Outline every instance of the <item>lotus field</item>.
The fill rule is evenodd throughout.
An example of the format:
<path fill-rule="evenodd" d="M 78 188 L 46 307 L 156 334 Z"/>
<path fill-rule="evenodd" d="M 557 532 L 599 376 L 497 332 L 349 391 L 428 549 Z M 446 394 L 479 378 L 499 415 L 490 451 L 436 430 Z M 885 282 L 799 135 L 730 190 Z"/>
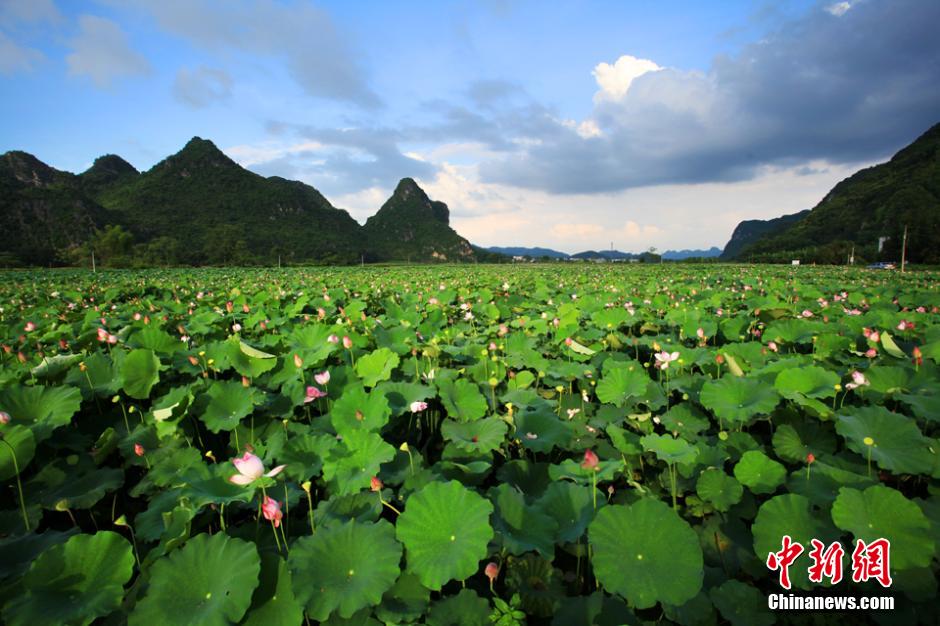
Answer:
<path fill-rule="evenodd" d="M 732 624 L 810 623 L 813 613 L 770 611 L 769 594 L 893 596 L 892 612 L 814 614 L 831 622 L 933 623 L 936 618 L 940 499 L 940 274 L 804 267 L 556 265 L 116 272 L 62 271 L 3 273 L 0 285 L 0 614 L 5 625 L 128 624 L 256 625 L 343 624 L 515 625 Z M 856 578 L 857 544 L 890 540 L 887 570 Z M 831 553 L 825 578 L 811 578 L 813 541 L 844 546 L 844 554 Z M 787 560 L 786 537 L 806 550 Z"/>

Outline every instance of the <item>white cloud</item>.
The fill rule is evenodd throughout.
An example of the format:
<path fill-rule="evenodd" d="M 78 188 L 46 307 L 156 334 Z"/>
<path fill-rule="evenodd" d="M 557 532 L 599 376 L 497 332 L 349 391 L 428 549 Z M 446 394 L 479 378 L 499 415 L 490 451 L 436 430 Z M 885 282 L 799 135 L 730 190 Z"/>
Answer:
<path fill-rule="evenodd" d="M 551 227 L 551 232 L 556 238 L 568 241 L 582 241 L 589 240 L 596 241 L 604 232 L 604 228 L 598 224 L 588 223 L 557 223 Z"/>
<path fill-rule="evenodd" d="M 605 99 L 618 100 L 625 96 L 634 80 L 647 73 L 663 69 L 651 60 L 634 57 L 630 55 L 622 55 L 612 65 L 604 62 L 597 64 L 592 73 L 600 89 L 594 99 Z"/>
<path fill-rule="evenodd" d="M 845 1 L 840 1 L 842 2 L 837 2 L 830 5 L 825 8 L 826 11 L 835 16 L 840 17 L 850 10 L 852 7 L 852 3 Z"/>
<path fill-rule="evenodd" d="M 2 32 L 0 32 L 0 74 L 9 75 L 19 72 L 31 71 L 34 65 L 43 59 L 44 55 L 39 51 L 25 46 L 21 46 L 7 36 Z"/>
<path fill-rule="evenodd" d="M 70 42 L 73 50 L 66 58 L 70 74 L 77 76 L 88 76 L 98 88 L 108 88 L 114 80 L 125 77 L 148 74 L 152 69 L 146 59 L 131 48 L 124 32 L 118 24 L 105 18 L 89 15 L 82 15 L 79 19 L 79 34 Z"/>
<path fill-rule="evenodd" d="M 231 97 L 232 80 L 228 73 L 223 70 L 201 66 L 192 70 L 185 68 L 179 70 L 174 81 L 173 91 L 175 96 L 183 102 L 195 108 L 201 108 L 207 106 L 213 102 L 225 100 Z"/>
<path fill-rule="evenodd" d="M 270 141 L 259 144 L 243 144 L 229 147 L 224 150 L 226 154 L 242 166 L 247 168 L 251 166 L 322 149 L 324 144 L 314 141 L 305 141 L 288 144 Z"/>
<path fill-rule="evenodd" d="M 341 195 L 331 199 L 331 203 L 338 208 L 346 209 L 354 219 L 361 223 L 365 223 L 368 218 L 375 214 L 384 203 L 391 195 L 393 190 L 377 187 L 370 187 L 357 192 Z"/>

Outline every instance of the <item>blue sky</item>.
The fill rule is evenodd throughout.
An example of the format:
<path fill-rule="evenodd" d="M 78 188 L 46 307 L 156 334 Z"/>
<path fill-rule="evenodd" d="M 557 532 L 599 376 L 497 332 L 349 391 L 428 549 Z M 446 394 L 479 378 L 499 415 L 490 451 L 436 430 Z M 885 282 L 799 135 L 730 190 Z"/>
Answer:
<path fill-rule="evenodd" d="M 511 0 L 464 2 L 310 2 L 267 0 L 103 0 L 99 2 L 4 0 L 0 3 L 0 151 L 22 148 L 61 170 L 82 171 L 101 153 L 118 153 L 142 171 L 181 148 L 194 134 L 212 140 L 232 158 L 260 174 L 302 179 L 362 221 L 377 210 L 401 176 L 415 176 L 432 197 L 449 203 L 457 230 L 480 245 L 543 245 L 570 251 L 614 245 L 627 250 L 722 246 L 740 219 L 772 217 L 814 206 L 832 185 L 862 166 L 883 160 L 940 119 L 940 48 L 930 26 L 940 23 L 940 4 L 932 0 L 858 0 L 838 2 L 526 2 Z"/>

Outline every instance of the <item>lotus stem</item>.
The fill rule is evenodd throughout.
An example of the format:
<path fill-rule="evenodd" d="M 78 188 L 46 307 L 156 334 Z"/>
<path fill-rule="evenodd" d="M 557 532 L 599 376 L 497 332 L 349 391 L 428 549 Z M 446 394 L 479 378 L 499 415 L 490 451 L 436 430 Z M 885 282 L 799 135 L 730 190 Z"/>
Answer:
<path fill-rule="evenodd" d="M 590 470 L 592 477 L 592 494 L 593 508 L 596 513 L 597 507 L 597 500 L 596 496 L 597 492 L 597 475 L 596 468 Z"/>
<path fill-rule="evenodd" d="M 0 442 L 3 442 L 9 449 L 12 456 L 18 492 L 20 506 L 26 532 L 30 532 L 30 528 L 28 516 L 25 504 L 20 476 L 20 472 L 15 451 L 12 445 L 1 436 L 0 437 Z"/>
<path fill-rule="evenodd" d="M 403 513 L 396 508 L 391 504 L 383 499 L 381 495 L 379 493 L 379 497 L 381 504 L 387 507 L 398 515 L 400 516 Z"/>

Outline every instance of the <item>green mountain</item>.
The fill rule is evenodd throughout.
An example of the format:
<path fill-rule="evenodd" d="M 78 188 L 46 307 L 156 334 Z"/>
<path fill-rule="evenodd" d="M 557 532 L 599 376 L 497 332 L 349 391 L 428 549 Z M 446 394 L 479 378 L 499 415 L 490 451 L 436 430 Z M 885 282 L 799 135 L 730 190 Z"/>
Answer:
<path fill-rule="evenodd" d="M 890 161 L 860 171 L 836 185 L 811 212 L 804 217 L 765 234 L 742 248 L 734 255 L 735 259 L 777 262 L 797 258 L 805 262 L 844 263 L 854 245 L 857 262 L 880 260 L 900 261 L 904 227 L 908 229 L 907 260 L 916 263 L 940 263 L 940 124 L 937 124 L 895 155 Z M 880 252 L 878 240 L 887 237 Z"/>
<path fill-rule="evenodd" d="M 87 262 L 94 249 L 99 260 L 113 265 L 267 263 L 284 262 L 354 263 L 363 259 L 419 262 L 476 260 L 488 254 L 473 247 L 448 226 L 449 212 L 445 203 L 431 201 L 412 179 L 403 179 L 391 198 L 364 228 L 310 185 L 277 177 L 264 177 L 238 166 L 211 142 L 196 137 L 178 152 L 142 173 L 117 155 L 104 155 L 80 175 L 58 171 L 25 152 L 8 152 L 0 157 L 0 228 L 7 236 L 0 240 L 0 265 L 22 264 L 39 265 Z"/>
<path fill-rule="evenodd" d="M 731 238 L 725 246 L 719 257 L 722 261 L 736 259 L 742 250 L 758 241 L 766 235 L 778 232 L 809 215 L 811 210 L 807 209 L 797 213 L 767 220 L 747 220 L 740 222 L 733 232 Z"/>
<path fill-rule="evenodd" d="M 445 203 L 431 200 L 412 178 L 404 178 L 398 184 L 392 196 L 387 200 L 376 214 L 367 220 L 363 230 L 371 253 L 378 260 L 421 260 L 450 261 L 472 261 L 476 259 L 476 252 L 469 242 L 457 234 L 449 225 L 449 210 Z"/>
<path fill-rule="evenodd" d="M 90 238 L 97 225 L 108 223 L 110 219 L 108 212 L 91 198 L 84 189 L 80 177 L 54 169 L 26 152 L 13 151 L 0 155 L 0 232 L 4 233 L 0 241 L 0 266 L 15 264 L 46 265 L 57 260 L 59 252 L 78 245 Z"/>

